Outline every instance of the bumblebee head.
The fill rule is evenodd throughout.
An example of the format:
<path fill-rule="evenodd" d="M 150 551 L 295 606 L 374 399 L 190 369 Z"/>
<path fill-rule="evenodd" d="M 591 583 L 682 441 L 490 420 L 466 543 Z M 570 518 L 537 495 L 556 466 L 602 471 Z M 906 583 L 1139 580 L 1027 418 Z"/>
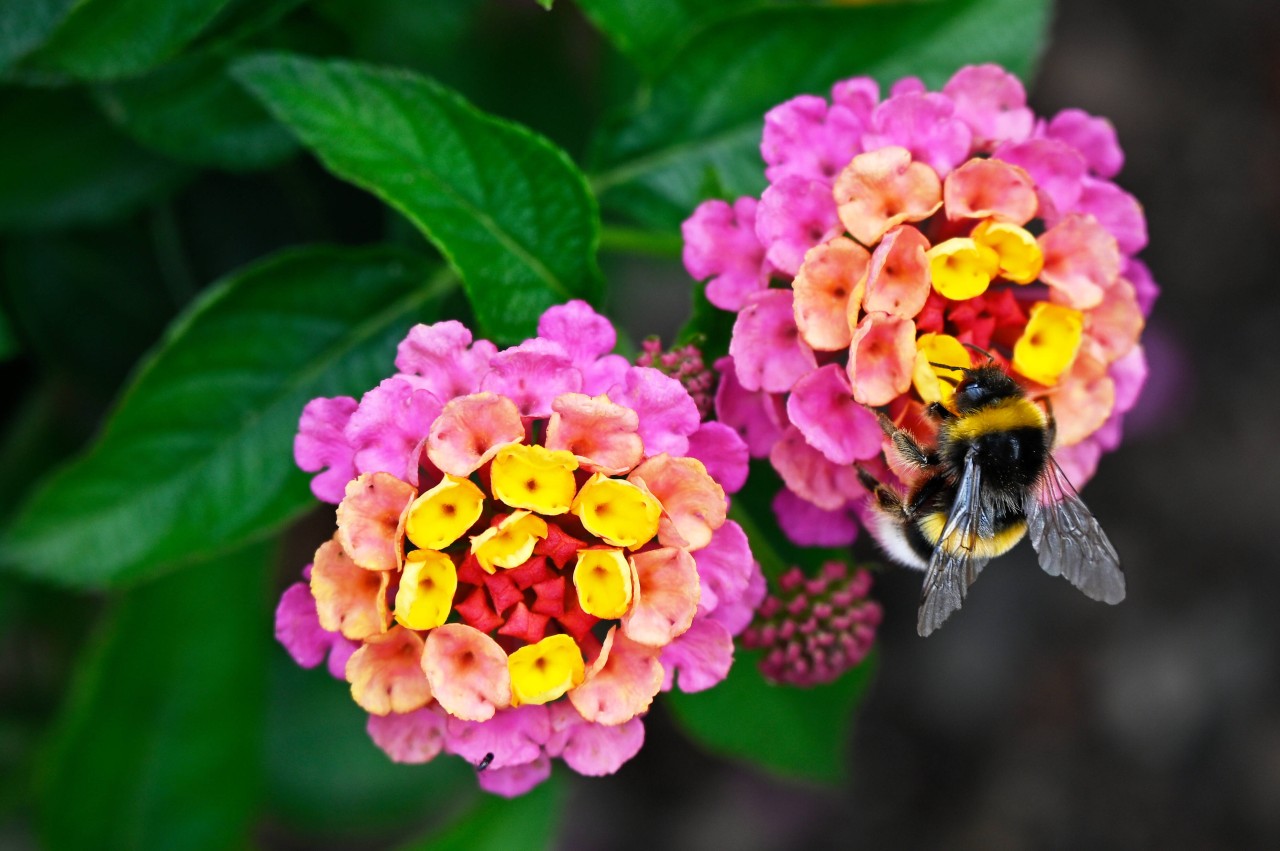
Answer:
<path fill-rule="evenodd" d="M 988 363 L 977 367 L 961 367 L 935 363 L 934 366 L 962 373 L 960 380 L 940 375 L 941 380 L 947 381 L 956 387 L 952 403 L 959 414 L 970 413 L 1010 398 L 1025 396 L 1025 391 L 1005 371 L 988 352 L 973 346 L 968 346 L 988 356 Z"/>

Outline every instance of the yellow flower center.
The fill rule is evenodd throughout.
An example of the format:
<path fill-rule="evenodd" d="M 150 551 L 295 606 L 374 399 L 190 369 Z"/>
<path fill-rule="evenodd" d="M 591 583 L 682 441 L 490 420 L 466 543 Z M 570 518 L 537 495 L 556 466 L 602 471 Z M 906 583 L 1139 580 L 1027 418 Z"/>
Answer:
<path fill-rule="evenodd" d="M 1022 375 L 1046 386 L 1055 385 L 1062 374 L 1074 360 L 1082 341 L 1084 320 L 1081 311 L 1048 302 L 1038 302 L 1031 307 L 1028 324 L 1013 349 L 1013 367 Z"/>
<path fill-rule="evenodd" d="M 547 537 L 548 527 L 544 520 L 526 510 L 518 510 L 482 533 L 471 538 L 471 549 L 481 567 L 488 573 L 495 573 L 495 567 L 512 568 L 520 566 L 531 557 L 537 540 Z"/>
<path fill-rule="evenodd" d="M 585 612 L 603 619 L 614 619 L 622 617 L 629 608 L 633 595 L 631 566 L 622 550 L 606 550 L 587 550 L 579 552 L 573 575 L 573 581 L 581 607 Z"/>
<path fill-rule="evenodd" d="M 1043 254 L 1034 236 L 1025 229 L 1012 224 L 987 219 L 974 228 L 971 236 L 978 245 L 983 245 L 994 251 L 998 259 L 998 275 L 1017 284 L 1027 284 L 1037 279 L 1044 264 Z"/>
<path fill-rule="evenodd" d="M 954 385 L 942 380 L 940 376 L 958 380 L 963 376 L 960 372 L 931 366 L 935 364 L 968 368 L 972 362 L 968 351 L 955 337 L 945 334 L 927 333 L 920 336 L 917 341 L 917 352 L 913 372 L 913 383 L 922 400 L 927 403 L 936 402 L 949 405 L 954 394 Z"/>
<path fill-rule="evenodd" d="M 995 251 L 971 238 L 952 238 L 930 248 L 927 253 L 934 290 L 949 299 L 962 300 L 974 297 L 985 292 L 999 268 L 998 256 Z"/>
<path fill-rule="evenodd" d="M 428 630 L 442 625 L 449 615 L 457 588 L 457 575 L 453 562 L 447 555 L 433 550 L 419 549 L 408 553 L 395 600 L 395 620 L 404 626 L 416 630 Z"/>
<path fill-rule="evenodd" d="M 576 484 L 573 472 L 579 466 L 572 453 L 562 450 L 551 450 L 535 445 L 512 444 L 500 449 L 491 466 L 491 482 L 494 495 L 512 508 L 528 509 L 547 516 L 563 514 L 569 510 L 575 494 Z"/>
<path fill-rule="evenodd" d="M 411 505 L 404 530 L 410 541 L 420 548 L 435 550 L 443 549 L 453 543 L 479 519 L 483 509 L 484 495 L 476 485 L 464 478 L 448 475 L 439 484 L 418 496 Z"/>
<path fill-rule="evenodd" d="M 657 533 L 661 509 L 660 502 L 649 493 L 628 481 L 611 479 L 597 472 L 582 488 L 573 502 L 571 509 L 587 530 L 611 545 L 633 549 L 646 543 Z"/>
<path fill-rule="evenodd" d="M 515 650 L 507 659 L 511 682 L 512 705 L 547 703 L 558 698 L 583 681 L 586 667 L 581 651 L 569 635 L 560 634 L 545 637 L 536 643 Z"/>

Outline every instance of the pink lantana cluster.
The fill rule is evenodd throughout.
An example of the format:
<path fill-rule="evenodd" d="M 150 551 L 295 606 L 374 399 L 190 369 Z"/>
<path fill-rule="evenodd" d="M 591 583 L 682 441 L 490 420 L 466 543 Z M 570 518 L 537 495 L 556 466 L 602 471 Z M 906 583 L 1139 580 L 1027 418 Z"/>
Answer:
<path fill-rule="evenodd" d="M 857 532 L 856 510 L 865 496 L 853 464 L 886 464 L 883 436 L 871 408 L 883 408 L 901 426 L 930 439 L 924 405 L 949 400 L 954 372 L 930 364 L 967 367 L 986 361 L 968 346 L 990 351 L 1037 398 L 1047 398 L 1058 421 L 1056 457 L 1078 487 L 1092 476 L 1100 454 L 1118 445 L 1123 415 L 1134 405 L 1146 379 L 1146 362 L 1138 339 L 1158 290 L 1145 266 L 1134 256 L 1148 241 L 1140 203 L 1113 182 L 1124 160 L 1110 122 L 1071 108 L 1045 121 L 1032 114 L 1019 80 L 994 64 L 962 68 L 936 93 L 914 78 L 901 79 L 882 101 L 876 81 L 860 77 L 836 84 L 830 97 L 798 96 L 767 113 L 761 149 L 769 185 L 759 198 L 705 202 L 684 224 L 684 263 L 716 306 L 738 314 L 716 401 L 717 419 L 739 430 L 754 457 L 768 457 L 786 485 L 774 502 L 783 528 L 798 544 L 831 546 L 849 543 Z"/>
<path fill-rule="evenodd" d="M 703 690 L 724 679 L 733 659 L 733 637 L 746 628 L 766 589 L 741 527 L 726 519 L 727 495 L 745 480 L 748 451 L 735 431 L 718 423 L 702 423 L 695 402 L 680 381 L 612 354 L 615 329 L 583 302 L 572 302 L 546 311 L 534 339 L 501 351 L 452 320 L 413 328 L 398 348 L 395 373 L 360 398 L 317 398 L 305 406 L 295 444 L 296 461 L 310 473 L 315 496 L 338 505 L 336 535 L 320 546 L 302 581 L 286 589 L 276 612 L 276 635 L 298 663 L 309 668 L 327 660 L 331 674 L 349 681 L 353 698 L 369 715 L 368 732 L 394 761 L 426 762 L 444 751 L 483 767 L 479 785 L 501 795 L 519 795 L 547 777 L 554 757 L 587 776 L 612 773 L 636 753 L 644 740 L 642 717 L 662 689 Z"/>

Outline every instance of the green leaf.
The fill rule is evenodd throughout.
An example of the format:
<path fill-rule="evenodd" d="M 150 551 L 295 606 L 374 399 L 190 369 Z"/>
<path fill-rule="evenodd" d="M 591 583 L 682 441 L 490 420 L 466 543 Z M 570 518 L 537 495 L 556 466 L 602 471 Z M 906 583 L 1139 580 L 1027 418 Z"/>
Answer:
<path fill-rule="evenodd" d="M 8 91 L 0 105 L 0 207 L 0 229 L 65 227 L 98 224 L 126 213 L 177 185 L 184 175 L 184 170 L 142 149 L 111 126 L 79 92 Z"/>
<path fill-rule="evenodd" d="M 715 179 L 726 195 L 758 194 L 765 184 L 759 146 L 765 111 L 801 93 L 826 93 L 836 80 L 869 73 L 886 86 L 902 76 L 917 75 L 936 88 L 963 64 L 990 61 L 1026 78 L 1042 46 L 1048 18 L 1048 0 L 950 0 L 939 2 L 841 8 L 768 8 L 720 22 L 693 39 L 644 93 L 631 119 L 605 135 L 597 147 L 594 185 L 605 207 L 652 226 L 674 229 L 703 198 L 698 188 Z"/>
<path fill-rule="evenodd" d="M 26 65 L 33 71 L 66 74 L 79 79 L 97 81 L 113 80 L 140 74 L 173 57 L 215 19 L 230 0 L 80 0 L 70 14 L 39 51 L 28 58 Z"/>
<path fill-rule="evenodd" d="M 307 837 L 322 837 L 331 842 L 334 836 L 362 838 L 367 845 L 371 833 L 402 830 L 429 822 L 441 826 L 462 812 L 479 797 L 474 770 L 463 759 L 443 754 L 425 765 L 394 764 L 372 741 L 366 732 L 367 714 L 353 702 L 348 685 L 329 676 L 325 670 L 302 670 L 277 647 L 273 652 L 266 733 L 266 773 L 268 816 Z"/>
<path fill-rule="evenodd" d="M 264 584 L 269 565 L 267 547 L 257 546 L 134 590 L 115 601 L 101 632 L 88 646 L 75 674 L 67 704 L 57 725 L 38 785 L 38 825 L 46 847 L 62 849 L 134 848 L 220 849 L 245 845 L 261 788 L 260 744 L 265 702 L 265 645 L 261 636 L 269 629 Z"/>
<path fill-rule="evenodd" d="M 29 574 L 69 584 L 99 586 L 150 576 L 231 548 L 280 525 L 314 504 L 305 476 L 293 466 L 292 442 L 301 409 L 311 397 L 362 393 L 390 372 L 396 343 L 451 281 L 443 275 L 428 285 L 429 267 L 414 255 L 387 250 L 361 251 L 320 247 L 287 252 L 236 273 L 207 291 L 176 323 L 127 390 L 97 441 L 85 454 L 47 480 L 20 510 L 0 544 L 5 562 Z"/>
<path fill-rule="evenodd" d="M 427 839 L 403 846 L 401 851 L 539 851 L 554 847 L 566 796 L 560 777 L 554 774 L 551 778 L 524 795 L 513 799 L 487 795 L 466 815 L 444 831 Z"/>
<path fill-rule="evenodd" d="M 551 10 L 554 0 L 536 0 L 537 3 L 543 8 L 547 10 Z"/>
<path fill-rule="evenodd" d="M 264 54 L 236 63 L 233 73 L 337 175 L 371 191 L 410 218 L 443 253 L 462 279 L 485 337 L 511 343 L 534 334 L 537 317 L 548 306 L 577 296 L 598 303 L 602 285 L 595 257 L 599 231 L 598 211 L 581 175 L 561 150 L 524 128 L 487 116 L 438 83 L 409 73 L 380 70 L 344 62 L 319 62 L 281 54 Z"/>
<path fill-rule="evenodd" d="M 651 75 L 662 68 L 673 53 L 699 29 L 711 20 L 761 5 L 761 0 L 578 0 L 578 4 L 589 19 L 634 65 L 647 75 Z"/>
<path fill-rule="evenodd" d="M 808 688 L 774 685 L 765 681 L 758 669 L 759 652 L 738 651 L 728 678 L 714 688 L 693 694 L 672 690 L 665 701 L 684 732 L 708 750 L 791 778 L 837 784 L 845 779 L 854 712 L 870 681 L 874 662 L 871 658 L 833 683 Z"/>
<path fill-rule="evenodd" d="M 14 2 L 0 3 L 0 68 L 4 68 L 39 47 L 71 10 L 78 0 L 18 0 Z"/>
<path fill-rule="evenodd" d="M 278 163 L 297 147 L 293 137 L 267 114 L 265 110 L 228 76 L 226 57 L 209 53 L 176 61 L 141 79 L 98 88 L 95 95 L 102 110 L 124 131 L 140 143 L 177 160 L 199 165 L 235 170 L 261 169 Z"/>

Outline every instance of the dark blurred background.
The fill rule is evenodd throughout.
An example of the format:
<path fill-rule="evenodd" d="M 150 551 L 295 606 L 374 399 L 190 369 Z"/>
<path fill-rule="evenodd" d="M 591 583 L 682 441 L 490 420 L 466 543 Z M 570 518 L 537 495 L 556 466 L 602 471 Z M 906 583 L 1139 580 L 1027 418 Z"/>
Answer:
<path fill-rule="evenodd" d="M 1210 5 L 1139 0 L 1064 0 L 1030 97 L 1039 115 L 1073 105 L 1112 119 L 1128 158 L 1118 181 L 1145 203 L 1151 243 L 1142 254 L 1164 290 L 1144 334 L 1152 376 L 1119 451 L 1105 457 L 1084 495 L 1123 555 L 1129 597 L 1116 609 L 1089 601 L 1064 582 L 1040 574 L 1026 545 L 988 568 L 958 616 L 927 641 L 914 634 L 920 575 L 892 572 L 878 582 L 886 611 L 877 676 L 855 727 L 850 788 L 834 793 L 775 783 L 706 760 L 657 735 L 615 783 L 579 788 L 578 811 L 592 812 L 603 797 L 617 810 L 572 833 L 566 847 L 793 848 L 1065 849 L 1280 849 L 1280 616 L 1280 514 L 1276 481 L 1280 473 L 1280 358 L 1276 345 L 1280 301 L 1280 2 L 1231 0 Z"/>
<path fill-rule="evenodd" d="M 855 726 L 848 787 L 835 790 L 776 780 L 696 750 L 658 707 L 641 754 L 609 781 L 573 777 L 560 845 L 567 849 L 700 848 L 1159 849 L 1280 848 L 1280 697 L 1274 672 L 1280 640 L 1280 555 L 1276 554 L 1280 363 L 1275 342 L 1280 302 L 1273 272 L 1280 264 L 1280 7 L 1274 0 L 1223 0 L 1212 5 L 1134 0 L 1064 0 L 1031 99 L 1042 116 L 1072 105 L 1112 119 L 1128 158 L 1118 181 L 1146 205 L 1151 240 L 1142 255 L 1164 289 L 1145 334 L 1152 376 L 1120 450 L 1105 458 L 1084 496 L 1115 542 L 1128 572 L 1129 598 L 1117 609 L 1094 603 L 1038 571 L 1026 546 L 989 567 L 960 614 L 928 641 L 914 634 L 920 575 L 888 572 L 877 584 L 886 611 L 876 677 Z M 329 178 L 306 156 L 266 174 L 238 176 L 206 172 L 167 201 L 110 226 L 58 235 L 22 234 L 4 243 L 4 302 L 31 351 L 0 366 L 5 394 L 21 402 L 8 419 L 9 453 L 0 459 L 0 510 L 7 511 L 50 460 L 86 441 L 128 370 L 176 312 L 211 280 L 282 245 L 304 241 L 371 242 L 410 230 L 365 194 Z M 580 156 L 592 116 L 561 114 L 548 93 L 570 89 L 597 108 L 628 81 L 607 47 L 566 0 L 549 16 L 528 0 L 483 3 L 479 22 L 495 73 L 470 81 L 452 72 L 447 45 L 463 33 L 462 13 L 410 31 L 412 4 L 382 30 L 367 29 L 353 52 L 422 67 L 493 111 L 529 124 Z M 0 641 L 0 765 L 25 773 L 36 757 L 31 744 L 60 704 L 67 677 L 100 602 L 12 580 L 0 589 L 0 629 L 22 642 Z M 615 290 L 611 310 L 637 338 L 659 331 L 668 340 L 688 310 L 690 281 L 677 261 L 604 261 Z M 356 0 L 324 0 L 300 12 L 308 50 L 352 50 L 332 32 L 362 7 Z M 22 816 L 25 783 L 0 783 L 0 847 L 25 847 L 32 840 Z M 532 81 L 522 76 L 520 44 L 551 39 L 559 59 Z M 277 584 L 289 582 L 328 522 L 318 515 L 314 525 L 291 536 L 298 544 Z M 259 837 L 264 847 L 309 848 L 321 841 L 269 822 Z M 287 669 L 279 652 L 286 688 L 343 698 L 341 686 Z M 332 837 L 323 848 L 377 848 L 400 836 Z M 24 283 L 50 279 L 82 282 L 52 301 Z M 100 344 L 97 329 L 108 325 L 125 346 Z M 351 766 L 377 752 L 354 744 Z M 124 278 L 133 283 L 125 297 L 108 285 Z M 70 313 L 96 322 L 58 322 Z M 865 539 L 856 553 L 877 557 Z M 587 76 L 604 67 L 607 84 Z"/>

